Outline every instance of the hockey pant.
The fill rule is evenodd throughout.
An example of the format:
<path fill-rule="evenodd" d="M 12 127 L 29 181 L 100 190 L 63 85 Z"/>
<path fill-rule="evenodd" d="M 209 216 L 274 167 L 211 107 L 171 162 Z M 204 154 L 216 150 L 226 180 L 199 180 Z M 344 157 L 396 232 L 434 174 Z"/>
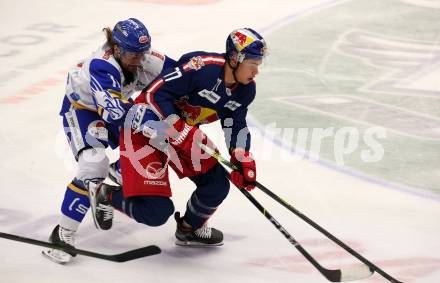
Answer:
<path fill-rule="evenodd" d="M 123 195 L 114 194 L 112 201 L 114 207 L 124 212 L 138 222 L 155 227 L 159 223 L 163 224 L 173 213 L 174 207 L 170 198 L 172 194 L 168 176 L 168 167 L 172 168 L 180 178 L 188 177 L 196 184 L 196 189 L 187 203 L 187 207 L 184 217 L 185 221 L 193 227 L 198 228 L 206 222 L 229 193 L 229 183 L 225 171 L 214 158 L 202 158 L 193 163 L 190 154 L 178 151 L 174 153 L 174 160 L 168 161 L 169 154 L 150 145 L 150 140 L 142 135 L 125 132 L 120 136 L 120 144 L 121 156 L 120 161 L 123 184 Z"/>

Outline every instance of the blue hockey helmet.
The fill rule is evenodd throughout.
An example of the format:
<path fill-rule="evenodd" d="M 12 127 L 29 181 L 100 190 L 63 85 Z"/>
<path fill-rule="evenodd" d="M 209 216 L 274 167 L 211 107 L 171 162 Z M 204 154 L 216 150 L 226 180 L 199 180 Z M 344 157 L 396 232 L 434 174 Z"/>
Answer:
<path fill-rule="evenodd" d="M 266 54 L 267 48 L 266 43 L 262 36 L 251 28 L 243 28 L 232 31 L 229 35 L 226 42 L 226 53 L 229 57 L 237 54 L 237 59 L 240 64 L 245 59 L 262 59 Z"/>
<path fill-rule="evenodd" d="M 112 38 L 113 42 L 119 46 L 123 51 L 136 52 L 144 52 L 148 51 L 151 47 L 151 37 L 147 29 L 144 24 L 137 19 L 133 18 L 129 18 L 128 20 L 119 21 L 115 26 L 112 32 Z"/>

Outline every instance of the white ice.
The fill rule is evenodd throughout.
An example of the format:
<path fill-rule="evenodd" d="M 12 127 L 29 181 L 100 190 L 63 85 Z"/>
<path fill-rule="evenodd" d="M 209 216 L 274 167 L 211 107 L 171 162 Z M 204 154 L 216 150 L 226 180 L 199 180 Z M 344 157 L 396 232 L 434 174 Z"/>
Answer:
<path fill-rule="evenodd" d="M 147 24 L 152 33 L 153 45 L 173 57 L 192 50 L 223 51 L 226 35 L 234 28 L 248 26 L 269 32 L 282 27 L 284 18 L 295 13 L 327 8 L 342 1 L 307 1 L 279 0 L 275 1 L 193 0 L 180 1 L 116 0 L 103 1 L 57 0 L 36 1 L 14 0 L 0 3 L 0 112 L 2 125 L 0 129 L 0 231 L 43 240 L 47 239 L 60 214 L 59 209 L 66 185 L 75 174 L 75 164 L 67 146 L 57 112 L 63 96 L 66 71 L 75 62 L 91 53 L 103 40 L 100 29 L 126 17 L 137 17 Z M 111 254 L 154 244 L 162 247 L 162 254 L 125 263 L 116 263 L 80 256 L 67 266 L 58 265 L 40 256 L 43 248 L 0 238 L 0 282 L 8 283 L 17 282 L 219 282 L 327 282 L 239 191 L 232 189 L 229 196 L 209 223 L 225 233 L 225 245 L 219 248 L 197 249 L 174 246 L 174 220 L 158 228 L 148 228 L 117 212 L 113 230 L 104 232 L 96 231 L 89 214 L 81 226 L 76 247 Z M 386 184 L 362 179 L 318 162 L 293 158 L 292 154 L 276 145 L 256 131 L 253 140 L 253 148 L 269 147 L 271 151 L 270 158 L 257 158 L 258 180 L 284 199 L 388 273 L 405 282 L 440 282 L 440 198 L 418 195 L 409 190 L 402 190 Z M 253 194 L 304 247 L 327 268 L 345 268 L 361 263 L 308 225 L 255 189 Z M 178 210 L 183 211 L 187 200 L 194 188 L 188 180 L 179 180 L 172 174 L 173 199 Z M 223 146 L 219 124 L 204 128 L 219 145 Z M 365 283 L 388 282 L 376 273 L 370 278 L 360 281 Z M 112 153 L 113 160 L 118 156 Z"/>

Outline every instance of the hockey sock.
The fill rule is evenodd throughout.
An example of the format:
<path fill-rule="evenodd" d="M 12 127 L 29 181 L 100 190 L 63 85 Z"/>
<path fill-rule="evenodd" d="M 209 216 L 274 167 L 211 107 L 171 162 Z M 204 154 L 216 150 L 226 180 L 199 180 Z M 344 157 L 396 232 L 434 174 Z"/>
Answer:
<path fill-rule="evenodd" d="M 74 179 L 67 187 L 62 204 L 61 209 L 63 215 L 73 220 L 81 223 L 90 206 L 89 198 L 87 189 L 84 183 L 80 180 Z"/>

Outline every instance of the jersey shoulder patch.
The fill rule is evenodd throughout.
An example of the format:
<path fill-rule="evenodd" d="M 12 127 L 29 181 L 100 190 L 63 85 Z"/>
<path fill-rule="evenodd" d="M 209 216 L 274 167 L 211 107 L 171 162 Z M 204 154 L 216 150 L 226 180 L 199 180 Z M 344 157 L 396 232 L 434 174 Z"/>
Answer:
<path fill-rule="evenodd" d="M 215 65 L 223 66 L 225 62 L 225 61 L 224 57 L 218 56 L 209 56 L 211 55 L 203 56 L 199 55 L 191 58 L 189 60 L 186 64 L 183 65 L 183 70 L 186 71 L 190 71 L 192 70 L 197 71 L 201 69 L 205 66 L 214 64 Z"/>
<path fill-rule="evenodd" d="M 196 57 L 192 57 L 188 63 L 184 65 L 184 70 L 189 69 L 195 70 L 196 71 L 200 69 L 205 65 L 201 56 L 194 56 Z"/>

